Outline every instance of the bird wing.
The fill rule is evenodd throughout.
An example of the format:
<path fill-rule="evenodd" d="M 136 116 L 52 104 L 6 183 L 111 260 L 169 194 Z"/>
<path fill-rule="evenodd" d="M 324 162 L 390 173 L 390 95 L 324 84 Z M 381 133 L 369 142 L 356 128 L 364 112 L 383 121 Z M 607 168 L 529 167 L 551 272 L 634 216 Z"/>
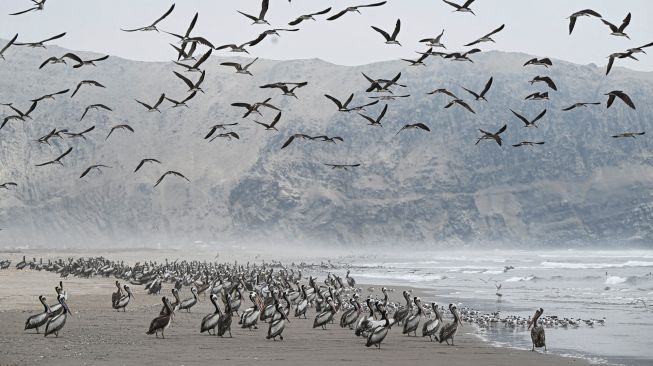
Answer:
<path fill-rule="evenodd" d="M 219 64 L 223 66 L 229 66 L 237 68 L 235 69 L 242 68 L 240 64 L 235 62 L 224 62 Z"/>
<path fill-rule="evenodd" d="M 41 69 L 50 62 L 58 59 L 56 58 L 58 57 L 53 57 L 55 56 L 51 57 L 45 60 L 39 67 L 39 69 Z"/>
<path fill-rule="evenodd" d="M 37 102 L 35 101 L 33 101 L 28 110 L 24 114 L 25 116 L 29 116 L 30 113 L 36 108 L 37 104 Z"/>
<path fill-rule="evenodd" d="M 357 5 L 356 8 L 365 7 L 374 7 L 381 6 L 387 3 L 387 1 L 383 1 L 381 2 L 374 3 L 370 4 L 362 5 Z"/>
<path fill-rule="evenodd" d="M 466 8 L 470 6 L 475 0 L 467 0 L 463 5 L 464 8 Z"/>
<path fill-rule="evenodd" d="M 210 48 L 194 65 L 194 66 L 192 67 L 197 68 L 209 58 L 212 52 L 212 48 Z"/>
<path fill-rule="evenodd" d="M 153 187 L 155 187 L 159 185 L 168 174 L 170 174 L 170 172 L 167 172 L 165 173 L 158 179 Z"/>
<path fill-rule="evenodd" d="M 185 98 L 181 103 L 184 103 L 190 100 L 195 97 L 195 96 L 197 92 L 195 91 L 193 91 L 190 95 Z"/>
<path fill-rule="evenodd" d="M 146 161 L 146 159 L 144 159 L 139 162 L 141 163 L 139 163 L 134 171 L 134 173 L 138 171 L 144 164 Z"/>
<path fill-rule="evenodd" d="M 530 123 L 530 121 L 523 116 L 514 111 L 515 110 L 510 109 L 513 114 L 522 121 L 525 125 L 529 125 Z"/>
<path fill-rule="evenodd" d="M 577 20 L 577 16 L 572 15 L 572 16 L 569 17 L 569 34 L 571 35 L 575 26 Z"/>
<path fill-rule="evenodd" d="M 503 30 L 505 26 L 505 24 L 503 24 L 491 32 L 484 36 L 485 37 L 489 37 Z"/>
<path fill-rule="evenodd" d="M 88 167 L 80 176 L 79 178 L 81 179 L 82 178 L 88 174 L 93 168 L 95 168 L 94 164 L 93 166 Z"/>
<path fill-rule="evenodd" d="M 396 36 L 397 37 L 401 27 L 401 24 L 400 19 L 397 19 L 397 20 L 394 31 L 391 37 L 391 39 L 396 40 Z"/>
<path fill-rule="evenodd" d="M 1 50 L 0 48 L 0 55 L 7 49 L 12 45 L 13 45 L 18 36 L 18 32 Z M 647 46 L 645 46 L 640 47 L 643 48 Z"/>
<path fill-rule="evenodd" d="M 268 10 L 269 4 L 269 0 L 264 0 L 262 1 L 261 10 L 259 16 L 260 19 L 264 19 L 265 16 Z"/>
<path fill-rule="evenodd" d="M 546 114 L 547 110 L 545 108 L 531 123 L 533 124 L 540 119 Z"/>
<path fill-rule="evenodd" d="M 80 135 L 87 133 L 95 129 L 95 126 L 93 126 L 81 132 Z"/>
<path fill-rule="evenodd" d="M 371 28 L 378 32 L 388 41 L 391 39 L 389 34 L 383 30 L 377 27 L 373 26 L 371 26 Z"/>
<path fill-rule="evenodd" d="M 617 27 L 613 24 L 608 21 L 604 20 L 606 19 L 601 19 L 601 20 L 605 25 L 609 26 L 612 32 L 618 32 L 618 27 Z"/>
<path fill-rule="evenodd" d="M 189 79 L 175 71 L 172 72 L 179 78 L 191 89 L 195 86 L 194 85 Z"/>
<path fill-rule="evenodd" d="M 339 109 L 342 109 L 343 107 L 342 103 L 340 101 L 333 97 L 327 94 L 324 94 L 325 98 L 326 97 L 334 103 L 336 104 Z"/>
<path fill-rule="evenodd" d="M 186 32 L 186 36 L 189 36 L 192 31 L 193 30 L 195 25 L 198 18 L 198 14 L 197 11 L 193 18 Z"/>
<path fill-rule="evenodd" d="M 175 7 L 175 6 L 174 2 L 171 7 L 159 18 L 153 23 L 152 22 L 152 26 L 154 26 L 164 19 L 169 15 L 171 14 Z"/>
<path fill-rule="evenodd" d="M 562 111 L 568 111 L 573 109 L 576 108 L 576 104 L 573 105 L 562 109 Z"/>
<path fill-rule="evenodd" d="M 68 92 L 70 90 L 68 89 L 64 89 L 66 90 L 59 91 L 51 94 L 52 96 L 57 95 L 64 94 Z"/>
<path fill-rule="evenodd" d="M 372 118 L 363 114 L 359 113 L 358 113 L 360 116 L 364 118 L 372 124 L 374 124 L 378 121 L 376 121 Z"/>
<path fill-rule="evenodd" d="M 66 53 L 60 58 L 68 58 L 79 63 L 79 64 L 83 64 L 83 63 L 82 59 L 78 56 L 72 53 Z"/>
<path fill-rule="evenodd" d="M 469 111 L 474 114 L 475 114 L 475 112 L 467 103 L 462 100 L 458 99 L 459 100 L 454 100 L 454 102 L 462 106 Z"/>
<path fill-rule="evenodd" d="M 53 40 L 58 39 L 66 35 L 66 32 L 64 32 L 59 34 L 44 40 L 38 43 L 44 43 Z"/>
<path fill-rule="evenodd" d="M 347 9 L 345 9 L 335 14 L 330 17 L 327 18 L 328 21 L 332 21 L 337 19 L 341 17 L 342 16 L 347 13 Z"/>
<path fill-rule="evenodd" d="M 504 125 L 503 127 L 498 130 L 495 134 L 496 135 L 498 135 L 506 131 L 507 127 L 507 125 Z M 500 142 L 499 145 L 501 145 Z"/>
<path fill-rule="evenodd" d="M 613 93 L 618 97 L 625 103 L 630 107 L 633 109 L 637 109 L 636 108 L 630 97 L 625 93 L 620 91 Z"/>
<path fill-rule="evenodd" d="M 107 136 L 106 135 L 105 141 L 108 140 L 108 139 L 113 132 L 117 127 L 112 127 L 110 131 Z"/>
<path fill-rule="evenodd" d="M 247 69 L 259 59 L 259 57 L 257 57 L 253 60 L 249 63 L 250 64 L 245 65 L 244 69 Z"/>
<path fill-rule="evenodd" d="M 142 105 L 149 110 L 152 109 L 154 109 L 149 105 L 136 99 L 135 100 L 135 101 Z"/>
<path fill-rule="evenodd" d="M 557 87 L 553 80 L 550 77 L 546 76 L 545 77 L 541 79 L 552 89 L 557 91 Z"/>
<path fill-rule="evenodd" d="M 451 6 L 457 8 L 455 9 L 459 9 L 463 7 L 455 3 L 445 0 L 442 1 L 445 2 L 445 3 L 450 5 Z"/>
<path fill-rule="evenodd" d="M 270 123 L 270 127 L 274 127 L 279 121 L 281 117 L 282 113 L 280 110 L 279 112 L 275 117 L 271 124 Z"/>
<path fill-rule="evenodd" d="M 239 47 L 235 44 L 225 44 L 227 45 L 223 45 L 215 48 L 217 50 L 219 50 L 227 48 L 235 48 Z"/>
<path fill-rule="evenodd" d="M 474 96 L 474 97 L 478 99 L 479 97 L 480 99 L 480 95 L 479 95 L 475 92 L 469 89 L 462 87 L 462 89 L 463 89 Z"/>
<path fill-rule="evenodd" d="M 315 15 L 322 15 L 327 13 L 331 11 L 332 8 L 330 7 L 321 11 L 310 14 L 308 14 L 312 16 Z"/>
<path fill-rule="evenodd" d="M 430 132 L 430 128 L 424 124 L 422 123 L 415 123 L 417 124 L 412 125 L 416 127 Z"/>
<path fill-rule="evenodd" d="M 618 29 L 622 33 L 629 24 L 631 19 L 631 14 L 630 11 L 624 19 L 621 25 Z"/>
<path fill-rule="evenodd" d="M 54 161 L 58 161 L 70 153 L 73 149 L 71 146 L 70 148 L 54 160 Z"/>
<path fill-rule="evenodd" d="M 20 15 L 31 11 L 36 10 L 39 8 L 35 6 L 35 7 L 30 8 L 25 10 L 14 13 L 8 14 L 11 15 Z"/>
<path fill-rule="evenodd" d="M 257 17 L 244 13 L 240 11 L 236 11 L 239 13 L 243 15 L 256 22 L 256 21 L 260 20 Z"/>
<path fill-rule="evenodd" d="M 191 40 L 194 40 L 204 45 L 213 49 L 215 48 L 213 44 L 209 41 L 203 37 L 198 37 L 200 36 L 196 37 L 192 37 Z M 191 51 L 189 51 L 189 54 L 192 54 L 194 51 L 194 46 L 191 46 Z"/>
<path fill-rule="evenodd" d="M 165 93 L 162 93 L 160 97 L 157 101 L 153 107 L 153 108 L 157 108 L 163 101 L 165 98 Z"/>
<path fill-rule="evenodd" d="M 481 41 L 482 40 L 478 39 L 474 41 L 464 45 L 466 47 L 472 46 L 477 44 L 481 42 Z"/>
<path fill-rule="evenodd" d="M 213 126 L 208 133 L 204 138 L 205 139 L 207 139 L 212 136 L 215 131 L 217 130 L 218 126 Z"/>
<path fill-rule="evenodd" d="M 283 149 L 292 143 L 295 138 L 295 135 L 293 135 L 282 145 L 281 149 Z"/>
<path fill-rule="evenodd" d="M 488 92 L 493 82 L 493 77 L 491 77 L 486 84 L 483 90 L 480 95 L 482 97 Z"/>
<path fill-rule="evenodd" d="M 607 108 L 611 108 L 610 107 L 613 103 L 616 97 L 614 94 L 610 94 L 608 95 Z"/>
<path fill-rule="evenodd" d="M 250 46 L 254 46 L 261 42 L 262 40 L 266 38 L 268 34 L 264 32 L 260 34 L 259 35 L 256 39 L 255 39 L 249 42 L 248 42 Z"/>
<path fill-rule="evenodd" d="M 387 111 L 388 107 L 388 104 L 386 104 L 383 109 L 379 116 L 378 117 L 376 121 L 377 123 L 381 121 L 381 120 L 385 115 Z"/>

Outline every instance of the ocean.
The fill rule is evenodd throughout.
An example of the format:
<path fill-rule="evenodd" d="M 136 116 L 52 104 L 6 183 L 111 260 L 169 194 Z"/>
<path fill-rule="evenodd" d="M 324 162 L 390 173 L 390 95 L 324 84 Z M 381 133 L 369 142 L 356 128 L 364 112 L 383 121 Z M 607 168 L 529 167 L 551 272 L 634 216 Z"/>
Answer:
<path fill-rule="evenodd" d="M 471 249 L 457 252 L 407 252 L 399 255 L 358 258 L 352 262 L 352 276 L 362 283 L 381 283 L 393 286 L 408 285 L 425 289 L 433 298 L 422 299 L 424 303 L 434 301 L 446 307 L 451 302 L 487 313 L 499 311 L 502 318 L 509 315 L 532 316 L 537 308 L 542 307 L 545 315 L 555 315 L 561 318 L 580 319 L 582 324 L 577 327 L 545 328 L 548 352 L 568 356 L 585 358 L 598 363 L 620 364 L 630 366 L 653 365 L 653 251 L 587 251 L 575 250 L 553 251 L 485 251 Z M 510 328 L 501 323 L 476 330 L 479 336 L 497 346 L 531 349 L 530 332 L 524 327 Z M 605 318 L 605 325 L 587 326 L 582 320 Z M 496 296 L 498 284 L 502 297 Z M 515 267 L 506 271 L 507 266 Z"/>

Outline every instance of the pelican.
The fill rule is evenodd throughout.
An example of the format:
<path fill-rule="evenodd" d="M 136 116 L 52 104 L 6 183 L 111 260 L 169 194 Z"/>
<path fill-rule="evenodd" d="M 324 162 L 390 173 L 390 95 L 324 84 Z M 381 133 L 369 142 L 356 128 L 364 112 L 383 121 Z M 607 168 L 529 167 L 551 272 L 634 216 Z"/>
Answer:
<path fill-rule="evenodd" d="M 441 328 L 439 338 L 439 343 L 446 342 L 449 346 L 449 339 L 451 339 L 451 345 L 454 345 L 454 338 L 457 332 L 459 324 L 462 328 L 462 323 L 457 308 L 454 304 L 449 304 L 449 308 L 454 318 L 453 322 L 446 325 Z"/>
<path fill-rule="evenodd" d="M 308 306 L 308 302 L 305 285 L 301 285 L 301 292 L 302 300 L 296 305 L 295 312 L 295 317 L 300 317 L 303 315 L 306 320 L 307 316 L 306 318 L 306 313 Z"/>
<path fill-rule="evenodd" d="M 356 283 L 355 279 L 351 277 L 350 276 L 350 270 L 347 270 L 346 275 L 346 277 L 347 283 L 349 287 L 355 287 Z M 377 119 L 377 121 L 381 119 L 383 116 L 384 112 L 383 112 L 381 116 Z M 386 107 L 387 109 L 387 104 Z M 383 110 L 385 111 L 386 109 Z"/>
<path fill-rule="evenodd" d="M 156 338 L 158 338 L 158 333 L 161 332 L 162 338 L 165 338 L 164 333 L 165 329 L 169 326 L 173 315 L 173 310 L 168 299 L 165 296 L 161 298 L 166 309 L 166 315 L 161 315 L 153 319 L 151 322 L 149 329 L 146 333 L 147 335 L 155 334 Z"/>
<path fill-rule="evenodd" d="M 431 305 L 435 318 L 428 319 L 424 324 L 422 330 L 422 337 L 429 336 L 431 341 L 435 338 L 436 341 L 438 341 L 437 337 L 437 333 L 440 328 L 442 324 L 442 315 L 438 308 L 438 306 L 434 301 Z"/>
<path fill-rule="evenodd" d="M 223 337 L 226 332 L 229 332 L 230 338 L 232 337 L 231 330 L 232 315 L 231 300 L 229 295 L 227 294 L 225 298 L 225 309 L 224 314 L 220 315 L 218 322 L 218 336 Z"/>
<path fill-rule="evenodd" d="M 214 312 L 209 314 L 204 317 L 201 323 L 201 327 L 200 332 L 202 333 L 206 331 L 210 334 L 212 329 L 215 336 L 216 334 L 215 329 L 218 325 L 219 318 L 222 315 L 219 307 L 217 303 L 218 298 L 216 294 L 210 294 L 210 300 L 215 308 Z"/>
<path fill-rule="evenodd" d="M 115 307 L 116 302 L 122 297 L 122 289 L 120 285 L 119 281 L 115 281 L 115 284 L 117 288 L 116 292 L 112 293 L 112 307 L 116 308 Z"/>
<path fill-rule="evenodd" d="M 198 303 L 197 289 L 194 287 L 191 288 L 192 297 L 184 300 L 180 303 L 179 308 L 181 310 L 187 310 L 190 314 L 190 309 L 195 305 Z"/>
<path fill-rule="evenodd" d="M 536 346 L 538 348 L 544 347 L 545 352 L 547 351 L 546 347 L 545 338 L 545 333 L 543 325 L 538 325 L 538 320 L 543 313 L 543 309 L 539 307 L 536 311 L 532 320 L 529 322 L 528 329 L 531 329 L 532 351 L 535 351 Z"/>
<path fill-rule="evenodd" d="M 337 313 L 338 309 L 333 303 L 331 296 L 326 300 L 329 305 L 329 309 L 322 312 L 317 315 L 314 320 L 313 328 L 322 327 L 323 330 L 326 330 L 326 324 L 332 321 L 335 314 Z"/>
<path fill-rule="evenodd" d="M 387 314 L 385 310 L 381 311 L 383 323 L 385 324 L 376 326 L 369 334 L 367 338 L 366 347 L 369 347 L 373 345 L 380 349 L 382 341 L 385 339 L 391 326 L 389 319 L 387 318 Z"/>
<path fill-rule="evenodd" d="M 272 339 L 276 342 L 276 337 L 279 337 L 283 341 L 283 337 L 282 333 L 285 328 L 285 322 L 291 323 L 287 316 L 284 310 L 279 303 L 275 299 L 275 306 L 277 313 L 281 315 L 281 318 L 274 320 L 269 323 L 268 333 L 265 339 Z"/>
<path fill-rule="evenodd" d="M 242 328 L 246 328 L 250 330 L 253 328 L 258 330 L 257 323 L 258 319 L 261 314 L 261 312 L 259 304 L 258 295 L 252 292 L 250 295 L 250 298 L 253 303 L 253 307 L 245 311 L 241 316 L 241 320 Z"/>
<path fill-rule="evenodd" d="M 359 317 L 361 313 L 361 309 L 355 297 L 350 299 L 350 303 L 352 307 L 343 313 L 340 320 L 340 324 L 341 328 L 350 327 L 354 324 Z M 354 295 L 357 296 L 357 294 Z"/>
<path fill-rule="evenodd" d="M 49 319 L 46 325 L 46 329 L 43 336 L 47 337 L 49 335 L 54 333 L 57 338 L 58 334 L 65 325 L 68 314 L 72 315 L 66 303 L 63 295 L 59 295 L 58 300 L 62 307 L 63 311 L 62 313 L 53 317 Z"/>
<path fill-rule="evenodd" d="M 39 300 L 44 307 L 44 312 L 34 315 L 30 316 L 26 321 L 24 330 L 32 329 L 36 329 L 36 333 L 39 333 L 39 328 L 47 323 L 49 319 L 51 314 L 50 309 L 46 301 L 45 295 L 39 296 Z"/>
<path fill-rule="evenodd" d="M 127 294 L 128 295 L 122 295 L 119 300 L 116 301 L 113 305 L 114 309 L 118 310 L 118 312 L 120 308 L 122 308 L 124 313 L 126 311 L 126 307 L 133 296 L 130 289 L 128 285 L 124 285 L 124 289 Z"/>
<path fill-rule="evenodd" d="M 403 296 L 406 301 L 406 306 L 404 307 L 399 308 L 393 315 L 393 319 L 394 319 L 396 323 L 402 323 L 408 316 L 410 312 L 411 308 L 410 293 L 406 291 L 403 291 Z"/>
<path fill-rule="evenodd" d="M 421 317 L 422 313 L 421 301 L 419 297 L 414 297 L 414 303 L 417 308 L 417 312 L 407 317 L 404 323 L 403 334 L 411 335 L 410 334 L 412 331 L 416 337 L 417 331 Z"/>

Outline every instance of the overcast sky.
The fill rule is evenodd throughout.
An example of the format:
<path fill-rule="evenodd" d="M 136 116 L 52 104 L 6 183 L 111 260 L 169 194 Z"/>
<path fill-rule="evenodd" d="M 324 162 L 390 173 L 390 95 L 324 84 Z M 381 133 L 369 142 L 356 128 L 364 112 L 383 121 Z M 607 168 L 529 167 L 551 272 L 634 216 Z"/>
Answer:
<path fill-rule="evenodd" d="M 505 23 L 505 30 L 495 36 L 496 44 L 481 44 L 483 50 L 517 51 L 562 59 L 582 64 L 605 65 L 607 55 L 653 41 L 653 0 L 478 0 L 471 6 L 477 15 L 451 12 L 453 8 L 439 0 L 390 0 L 382 7 L 362 9 L 363 14 L 350 13 L 335 21 L 326 21 L 324 15 L 316 22 L 300 23 L 301 32 L 285 33 L 277 40 L 268 39 L 250 50 L 252 55 L 272 59 L 318 58 L 341 65 L 356 65 L 385 60 L 416 57 L 414 51 L 425 49 L 418 42 L 420 38 L 435 36 L 445 29 L 443 40 L 449 50 L 465 50 L 462 46 Z M 20 41 L 37 41 L 65 31 L 67 36 L 53 43 L 75 50 L 95 51 L 135 60 L 172 60 L 174 52 L 169 44 L 176 40 L 165 33 L 147 32 L 125 33 L 118 28 L 134 28 L 150 24 L 168 9 L 173 1 L 157 0 L 48 0 L 44 11 L 12 16 L 6 14 L 28 8 L 32 3 L 28 0 L 1 0 L 0 5 L 0 38 L 8 39 L 18 32 Z M 237 9 L 250 14 L 258 14 L 261 2 L 257 0 L 177 0 L 174 12 L 158 26 L 162 29 L 181 34 L 185 31 L 195 12 L 199 12 L 199 18 L 193 34 L 204 36 L 216 45 L 245 42 L 254 38 L 268 27 L 261 25 L 252 25 L 250 20 L 237 13 Z M 332 14 L 348 6 L 374 2 L 378 0 L 291 0 L 271 0 L 267 17 L 273 27 L 282 28 L 296 16 L 332 7 Z M 591 7 L 612 23 L 620 24 L 628 12 L 632 12 L 632 22 L 626 30 L 633 40 L 609 35 L 609 28 L 594 18 L 580 18 L 572 35 L 568 35 L 568 17 L 572 12 Z M 398 38 L 404 46 L 386 45 L 381 36 L 369 27 L 374 25 L 391 32 L 398 17 L 402 20 L 402 28 Z M 620 61 L 619 65 L 639 70 L 653 71 L 653 55 L 641 55 L 640 61 Z"/>

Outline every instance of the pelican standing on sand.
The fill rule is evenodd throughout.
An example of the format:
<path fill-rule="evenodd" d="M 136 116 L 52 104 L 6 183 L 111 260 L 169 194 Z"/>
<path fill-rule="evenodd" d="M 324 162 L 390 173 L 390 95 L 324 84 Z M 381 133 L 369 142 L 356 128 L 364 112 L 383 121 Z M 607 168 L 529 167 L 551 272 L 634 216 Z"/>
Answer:
<path fill-rule="evenodd" d="M 210 300 L 213 304 L 215 308 L 214 312 L 207 315 L 202 320 L 200 332 L 208 332 L 209 335 L 212 329 L 215 336 L 215 329 L 218 325 L 219 318 L 222 315 L 219 307 L 217 303 L 218 298 L 216 294 L 210 294 Z"/>
<path fill-rule="evenodd" d="M 26 321 L 24 330 L 32 329 L 36 329 L 36 333 L 39 333 L 39 328 L 47 323 L 50 317 L 50 309 L 46 302 L 45 296 L 39 296 L 39 300 L 44 307 L 44 312 L 34 315 L 30 316 Z"/>
<path fill-rule="evenodd" d="M 446 342 L 449 346 L 449 340 L 451 340 L 451 345 L 455 345 L 454 342 L 454 338 L 457 332 L 459 324 L 462 327 L 462 323 L 457 308 L 454 304 L 450 304 L 449 308 L 454 318 L 453 322 L 448 324 L 443 327 L 440 331 L 439 343 Z"/>
<path fill-rule="evenodd" d="M 412 331 L 416 337 L 417 331 L 421 317 L 422 313 L 421 300 L 419 297 L 414 297 L 414 303 L 417 308 L 417 312 L 408 316 L 404 324 L 403 333 L 409 335 Z"/>
<path fill-rule="evenodd" d="M 273 339 L 273 341 L 276 341 L 276 337 L 279 337 L 283 341 L 283 337 L 282 333 L 285 328 L 285 322 L 291 323 L 287 317 L 286 313 L 279 303 L 275 299 L 275 306 L 277 313 L 281 315 L 281 318 L 271 321 L 269 324 L 268 335 L 267 333 L 266 339 Z"/>
<path fill-rule="evenodd" d="M 384 340 L 387 335 L 390 328 L 390 322 L 387 317 L 387 313 L 384 309 L 381 314 L 382 314 L 382 319 L 385 323 L 374 328 L 370 333 L 367 338 L 366 347 L 369 347 L 373 345 L 380 349 L 382 341 Z"/>
<path fill-rule="evenodd" d="M 167 310 L 167 315 L 161 315 L 157 317 L 152 320 L 148 331 L 145 333 L 148 335 L 155 334 L 156 338 L 158 338 L 158 333 L 161 332 L 162 338 L 165 338 L 164 333 L 165 329 L 170 325 L 173 314 L 171 306 L 168 299 L 164 296 L 162 299 L 164 306 Z"/>
<path fill-rule="evenodd" d="M 51 318 L 49 320 L 46 325 L 46 329 L 43 336 L 47 337 L 49 335 L 54 333 L 56 337 L 58 337 L 58 333 L 64 326 L 66 322 L 68 315 L 70 311 L 66 303 L 63 295 L 59 295 L 58 300 L 62 307 L 63 311 L 62 313 Z"/>
<path fill-rule="evenodd" d="M 435 317 L 428 320 L 424 323 L 422 331 L 422 337 L 429 336 L 431 342 L 434 338 L 437 342 L 437 333 L 441 326 L 442 322 L 442 315 L 438 308 L 438 305 L 434 302 L 431 304 Z"/>
<path fill-rule="evenodd" d="M 538 325 L 538 321 L 543 312 L 543 308 L 537 309 L 531 322 L 529 322 L 528 329 L 531 329 L 532 351 L 535 351 L 536 346 L 538 348 L 544 347 L 545 352 L 547 351 L 546 347 L 545 338 L 545 333 L 543 325 Z"/>
<path fill-rule="evenodd" d="M 122 308 L 124 313 L 125 311 L 126 313 L 126 307 L 130 301 L 133 296 L 130 289 L 128 285 L 124 285 L 124 289 L 127 294 L 126 295 L 122 295 L 113 305 L 114 309 L 118 310 Z"/>
<path fill-rule="evenodd" d="M 190 312 L 191 307 L 192 307 L 197 304 L 198 301 L 197 290 L 195 287 L 192 287 L 191 290 L 193 297 L 183 300 L 179 305 L 179 309 L 183 310 L 184 309 L 188 311 L 186 312 Z"/>

